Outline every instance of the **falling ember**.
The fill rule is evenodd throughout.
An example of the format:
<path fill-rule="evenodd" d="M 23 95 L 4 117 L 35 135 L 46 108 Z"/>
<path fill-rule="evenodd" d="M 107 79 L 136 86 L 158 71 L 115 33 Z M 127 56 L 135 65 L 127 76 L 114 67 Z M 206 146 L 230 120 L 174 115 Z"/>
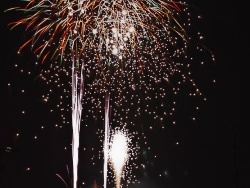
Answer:
<path fill-rule="evenodd" d="M 129 156 L 129 142 L 130 140 L 126 133 L 120 130 L 116 130 L 112 136 L 110 145 L 109 156 L 109 160 L 113 170 L 115 178 L 116 186 L 116 188 L 120 188 L 121 183 L 121 179 L 125 165 L 128 160 Z"/>

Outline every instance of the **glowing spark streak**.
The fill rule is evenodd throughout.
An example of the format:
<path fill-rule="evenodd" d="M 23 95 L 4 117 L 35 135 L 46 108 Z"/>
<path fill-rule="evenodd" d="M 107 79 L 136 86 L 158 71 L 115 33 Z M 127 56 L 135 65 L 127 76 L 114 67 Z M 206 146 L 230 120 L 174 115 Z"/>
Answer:
<path fill-rule="evenodd" d="M 109 132 L 109 102 L 110 98 L 109 93 L 105 96 L 105 127 L 104 144 L 104 165 L 103 169 L 104 173 L 104 188 L 106 188 L 107 181 L 108 161 L 108 148 L 109 142 L 108 144 Z"/>
<path fill-rule="evenodd" d="M 72 149 L 73 169 L 73 187 L 76 188 L 77 186 L 77 175 L 78 159 L 79 139 L 80 127 L 82 108 L 82 99 L 84 87 L 83 69 L 84 67 L 82 63 L 82 65 L 80 75 L 80 84 L 78 87 L 78 76 L 77 69 L 75 66 L 75 62 L 73 59 L 72 66 L 72 127 L 73 131 L 72 142 Z"/>
<path fill-rule="evenodd" d="M 122 132 L 120 131 L 118 131 L 113 135 L 110 147 L 109 158 L 110 156 L 110 161 L 112 165 L 115 174 L 116 182 L 116 188 L 120 188 L 121 180 L 122 173 L 126 162 L 127 161 L 129 156 L 128 154 L 129 148 L 128 149 L 129 144 L 129 140 L 127 136 Z"/>

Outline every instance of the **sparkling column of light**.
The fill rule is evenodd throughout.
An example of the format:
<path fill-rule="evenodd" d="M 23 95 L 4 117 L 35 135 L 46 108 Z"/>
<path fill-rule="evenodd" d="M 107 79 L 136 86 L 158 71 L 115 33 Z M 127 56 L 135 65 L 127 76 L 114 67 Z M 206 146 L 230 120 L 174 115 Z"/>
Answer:
<path fill-rule="evenodd" d="M 107 184 L 107 180 L 108 164 L 108 150 L 109 140 L 108 142 L 109 136 L 109 103 L 110 97 L 108 93 L 105 97 L 105 127 L 104 144 L 104 164 L 103 168 L 104 180 L 104 188 L 106 188 Z"/>
<path fill-rule="evenodd" d="M 78 76 L 77 69 L 75 66 L 75 61 L 73 61 L 72 64 L 72 128 L 73 132 L 72 139 L 72 150 L 73 170 L 73 188 L 76 188 L 77 186 L 78 162 L 78 158 L 79 140 L 80 126 L 82 110 L 82 99 L 84 87 L 83 68 L 84 66 L 82 65 L 80 73 L 80 84 L 78 87 Z"/>
<path fill-rule="evenodd" d="M 128 138 L 123 132 L 118 130 L 118 132 L 117 130 L 113 136 L 112 134 L 112 137 L 109 154 L 110 161 L 114 172 L 116 185 L 116 188 L 120 188 L 121 182 L 121 178 L 124 167 L 129 156 L 128 153 L 129 149 Z"/>

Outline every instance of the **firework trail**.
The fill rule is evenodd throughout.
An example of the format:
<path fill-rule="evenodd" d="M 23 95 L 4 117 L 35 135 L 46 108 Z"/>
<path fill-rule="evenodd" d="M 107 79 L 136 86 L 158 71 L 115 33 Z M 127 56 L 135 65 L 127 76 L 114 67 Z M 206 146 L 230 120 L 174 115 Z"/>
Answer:
<path fill-rule="evenodd" d="M 146 114 L 153 115 L 156 120 L 163 123 L 163 119 L 173 114 L 175 103 L 168 106 L 163 103 L 171 91 L 175 94 L 180 90 L 182 84 L 189 82 L 195 89 L 192 95 L 201 95 L 189 74 L 182 73 L 190 66 L 179 62 L 187 59 L 188 39 L 184 26 L 190 27 L 190 22 L 184 24 L 180 21 L 181 13 L 188 10 L 179 8 L 186 3 L 169 0 L 165 1 L 159 0 L 138 0 L 134 1 L 124 0 L 119 1 L 95 0 L 27 0 L 27 5 L 23 8 L 15 7 L 8 10 L 22 11 L 26 17 L 10 24 L 11 28 L 21 25 L 26 25 L 26 30 L 31 31 L 31 37 L 20 47 L 19 52 L 29 44 L 36 55 L 44 63 L 54 60 L 59 60 L 62 65 L 66 62 L 71 62 L 72 75 L 72 128 L 73 132 L 72 145 L 73 171 L 73 187 L 77 188 L 77 171 L 80 125 L 82 114 L 82 101 L 84 96 L 86 106 L 93 106 L 92 112 L 94 118 L 103 117 L 103 97 L 105 102 L 104 121 L 105 126 L 104 145 L 104 185 L 106 188 L 107 178 L 108 148 L 109 131 L 112 124 L 121 125 L 130 121 L 129 116 L 139 118 Z M 112 110 L 112 123 L 109 118 L 111 102 L 114 107 Z M 131 107 L 137 103 L 137 108 L 133 111 Z M 176 83 L 176 89 L 169 86 Z M 154 98 L 154 103 L 150 102 Z M 165 92 L 170 88 L 169 92 Z M 110 97 L 112 94 L 112 102 Z"/>
<path fill-rule="evenodd" d="M 80 127 L 82 111 L 82 99 L 84 88 L 83 69 L 84 68 L 83 64 L 82 64 L 80 72 L 80 83 L 78 83 L 79 76 L 78 75 L 77 69 L 76 69 L 74 61 L 72 61 L 72 128 L 73 132 L 72 141 L 72 149 L 73 169 L 73 187 L 77 187 L 77 171 L 78 165 L 79 141 Z"/>
<path fill-rule="evenodd" d="M 104 181 L 104 188 L 106 188 L 107 182 L 108 163 L 108 157 L 109 153 L 108 155 L 109 147 L 109 130 L 110 132 L 109 127 L 109 105 L 110 97 L 108 92 L 105 97 L 105 127 L 104 144 L 104 165 L 103 169 Z"/>

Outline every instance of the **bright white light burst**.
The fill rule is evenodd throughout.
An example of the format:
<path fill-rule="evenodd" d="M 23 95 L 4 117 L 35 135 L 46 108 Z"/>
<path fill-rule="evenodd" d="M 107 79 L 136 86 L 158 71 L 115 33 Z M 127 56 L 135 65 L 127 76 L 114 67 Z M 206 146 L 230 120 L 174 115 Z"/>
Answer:
<path fill-rule="evenodd" d="M 124 168 L 125 165 L 129 158 L 129 144 L 130 140 L 127 134 L 124 132 L 120 130 L 116 130 L 112 136 L 110 145 L 109 156 L 109 160 L 115 175 L 116 188 L 120 188 L 121 183 L 121 179 Z"/>

